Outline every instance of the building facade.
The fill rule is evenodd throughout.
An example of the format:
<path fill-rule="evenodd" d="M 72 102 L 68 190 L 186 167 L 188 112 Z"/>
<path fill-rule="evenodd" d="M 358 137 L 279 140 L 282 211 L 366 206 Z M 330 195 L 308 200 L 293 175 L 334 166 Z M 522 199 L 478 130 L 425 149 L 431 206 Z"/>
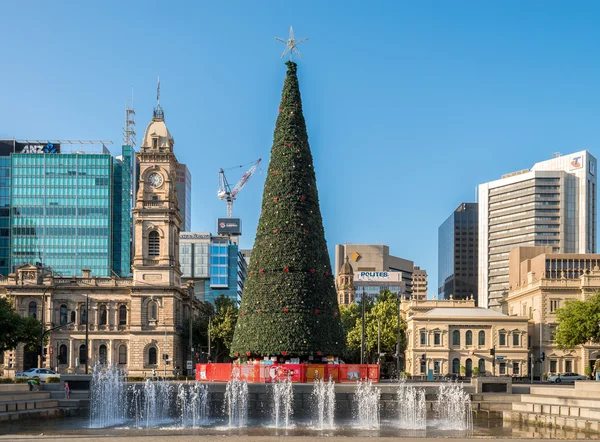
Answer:
<path fill-rule="evenodd" d="M 408 294 L 412 293 L 412 278 L 414 267 L 414 262 L 405 259 L 390 255 L 388 246 L 384 245 L 349 244 L 335 245 L 335 270 L 337 274 L 348 256 L 349 261 L 354 269 L 355 273 L 368 272 L 381 272 L 400 273 L 401 282 L 404 282 L 405 289 Z M 358 280 L 355 277 L 355 285 Z"/>
<path fill-rule="evenodd" d="M 505 175 L 501 179 L 479 185 L 478 192 L 479 214 L 479 258 L 478 293 L 479 305 L 483 307 L 499 308 L 509 292 L 509 251 L 518 246 L 551 246 L 554 253 L 595 253 L 597 244 L 596 232 L 597 228 L 596 158 L 585 150 L 568 155 L 560 156 L 535 164 L 531 169 Z"/>
<path fill-rule="evenodd" d="M 406 325 L 405 371 L 412 376 L 436 376 L 461 375 L 469 377 L 478 372 L 482 375 L 527 376 L 529 351 L 528 346 L 528 318 L 520 316 L 509 316 L 493 310 L 476 307 L 473 299 L 463 300 L 436 300 L 422 301 L 412 298 L 401 303 L 401 313 Z M 491 354 L 491 349 L 495 349 L 495 355 Z"/>
<path fill-rule="evenodd" d="M 180 163 L 178 167 L 176 188 L 177 190 L 177 198 L 179 203 L 182 220 L 181 231 L 186 232 L 191 230 L 191 221 L 192 205 L 191 201 L 192 179 L 191 173 L 185 164 Z"/>
<path fill-rule="evenodd" d="M 247 262 L 238 247 L 229 236 L 214 236 L 207 232 L 181 232 L 180 237 L 180 251 L 182 270 L 182 275 L 184 282 L 193 281 L 195 297 L 200 301 L 206 301 L 214 304 L 214 300 L 222 294 L 238 302 L 241 297 L 246 276 Z"/>
<path fill-rule="evenodd" d="M 25 264 L 6 277 L 0 278 L 0 291 L 23 316 L 35 316 L 41 320 L 46 330 L 57 326 L 48 336 L 47 357 L 39 366 L 38 354 L 26 351 L 22 345 L 4 355 L 4 376 L 12 376 L 15 372 L 38 366 L 55 368 L 61 373 L 83 373 L 96 363 L 116 364 L 130 375 L 151 376 L 154 369 L 168 376 L 183 370 L 186 360 L 191 360 L 191 343 L 186 343 L 183 335 L 184 325 L 190 320 L 198 306 L 191 286 L 182 284 L 179 257 L 179 238 L 181 221 L 176 195 L 176 176 L 178 163 L 173 151 L 174 142 L 165 124 L 163 110 L 158 106 L 146 130 L 142 147 L 138 154 L 140 174 L 133 212 L 135 248 L 133 256 L 132 278 L 107 277 L 94 275 L 90 269 L 82 269 L 82 276 L 65 278 L 49 272 L 46 266 Z"/>
<path fill-rule="evenodd" d="M 600 344 L 586 344 L 571 351 L 558 349 L 554 343 L 553 335 L 558 325 L 556 311 L 568 300 L 583 300 L 600 291 L 600 254 L 564 254 L 552 252 L 553 247 L 519 247 L 512 250 L 509 257 L 511 290 L 503 306 L 510 315 L 527 316 L 533 325 L 532 330 L 532 353 L 535 363 L 534 372 L 537 377 L 543 373 L 554 374 L 569 372 L 576 372 L 583 374 L 587 366 L 593 367 L 595 360 L 600 358 Z M 543 352 L 546 359 L 542 362 L 540 357 Z"/>
<path fill-rule="evenodd" d="M 44 147 L 52 144 L 52 149 L 37 149 L 35 145 L 13 141 L 1 141 L 0 146 L 0 201 L 4 211 L 0 213 L 0 274 L 7 275 L 17 267 L 26 263 L 34 265 L 42 264 L 62 276 L 81 276 L 81 268 L 88 268 L 98 276 L 131 275 L 131 200 L 133 172 L 133 149 L 123 145 L 121 155 L 114 159 L 104 145 L 84 144 L 77 145 L 62 143 L 62 152 L 59 143 L 44 143 Z M 12 144 L 12 151 L 5 146 Z"/>
<path fill-rule="evenodd" d="M 428 277 L 426 269 L 422 269 L 418 266 L 415 265 L 413 275 L 413 296 L 420 300 L 427 300 Z"/>
<path fill-rule="evenodd" d="M 443 223 L 438 230 L 438 299 L 447 299 L 451 296 L 455 299 L 469 299 L 472 295 L 477 301 L 478 267 L 478 203 L 462 203 Z"/>
<path fill-rule="evenodd" d="M 345 261 L 339 270 L 336 279 L 336 288 L 338 299 L 338 305 L 349 305 L 356 301 L 356 290 L 354 286 L 354 271 L 347 257 Z"/>

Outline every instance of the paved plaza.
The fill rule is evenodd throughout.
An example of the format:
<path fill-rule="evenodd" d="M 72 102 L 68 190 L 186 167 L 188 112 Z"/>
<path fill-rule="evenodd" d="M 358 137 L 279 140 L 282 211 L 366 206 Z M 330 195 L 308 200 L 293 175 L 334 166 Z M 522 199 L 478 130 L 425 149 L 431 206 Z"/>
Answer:
<path fill-rule="evenodd" d="M 92 436 L 88 437 L 80 435 L 72 435 L 66 436 L 54 435 L 50 436 L 36 435 L 26 435 L 16 436 L 6 435 L 0 437 L 0 441 L 12 441 L 16 442 L 21 441 L 32 441 L 41 442 L 50 441 L 55 442 L 59 441 L 96 442 L 141 442 L 214 442 L 220 440 L 247 442 L 276 442 L 284 440 L 288 442 L 311 442 L 321 438 L 312 436 L 238 436 L 232 435 L 224 436 L 206 435 L 208 436 L 192 435 L 175 435 L 171 436 L 167 435 L 151 436 L 128 436 L 118 437 L 106 435 L 107 436 Z M 445 440 L 445 438 L 407 438 L 385 437 L 339 437 L 322 437 L 328 442 L 352 442 L 362 440 L 374 441 L 375 440 L 382 440 L 386 442 L 417 442 L 440 441 Z M 530 442 L 534 439 L 493 438 L 493 440 L 503 442 Z M 569 440 L 573 439 L 553 439 L 553 441 Z M 490 440 L 490 438 L 480 438 L 483 439 Z M 479 438 L 474 438 L 471 440 L 476 440 Z"/>

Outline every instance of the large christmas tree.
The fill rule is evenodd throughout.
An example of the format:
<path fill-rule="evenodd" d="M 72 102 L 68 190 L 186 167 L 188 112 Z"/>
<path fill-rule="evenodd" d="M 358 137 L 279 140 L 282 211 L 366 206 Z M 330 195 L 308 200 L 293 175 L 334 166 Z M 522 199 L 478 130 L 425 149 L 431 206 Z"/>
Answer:
<path fill-rule="evenodd" d="M 231 350 L 233 356 L 268 356 L 273 355 L 296 356 L 340 354 L 344 347 L 345 340 L 340 320 L 334 281 L 321 218 L 316 180 L 303 113 L 295 62 L 289 61 L 274 136 L 269 167 L 264 189 L 261 213 Z"/>

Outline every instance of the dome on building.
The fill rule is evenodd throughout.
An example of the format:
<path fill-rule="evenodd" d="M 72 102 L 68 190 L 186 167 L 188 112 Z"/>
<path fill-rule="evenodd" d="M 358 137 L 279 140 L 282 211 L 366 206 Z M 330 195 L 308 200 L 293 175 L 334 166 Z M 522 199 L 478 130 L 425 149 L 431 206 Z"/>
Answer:
<path fill-rule="evenodd" d="M 171 147 L 174 142 L 168 129 L 163 118 L 153 118 L 147 127 L 144 137 L 142 147 L 153 147 L 153 139 L 158 138 L 158 145 L 155 147 Z"/>
<path fill-rule="evenodd" d="M 353 275 L 354 272 L 352 267 L 350 263 L 349 262 L 348 258 L 346 255 L 346 259 L 340 270 L 339 274 L 348 275 Z"/>

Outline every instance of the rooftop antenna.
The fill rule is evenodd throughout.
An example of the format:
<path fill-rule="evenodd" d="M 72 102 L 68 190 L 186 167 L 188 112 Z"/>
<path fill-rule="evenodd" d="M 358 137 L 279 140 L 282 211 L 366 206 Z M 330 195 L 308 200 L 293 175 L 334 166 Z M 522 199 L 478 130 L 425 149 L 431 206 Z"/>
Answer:
<path fill-rule="evenodd" d="M 131 98 L 126 99 L 126 120 L 125 125 L 123 128 L 123 137 L 124 145 L 132 147 L 135 147 L 136 143 L 135 120 L 134 100 L 133 87 L 132 88 L 132 93 Z"/>
<path fill-rule="evenodd" d="M 561 152 L 555 152 L 552 154 L 552 158 L 557 158 L 561 157 L 562 153 L 561 155 Z"/>
<path fill-rule="evenodd" d="M 157 106 L 154 110 L 154 118 L 157 119 L 164 119 L 164 112 L 160 104 L 160 77 L 158 77 L 157 94 Z"/>

